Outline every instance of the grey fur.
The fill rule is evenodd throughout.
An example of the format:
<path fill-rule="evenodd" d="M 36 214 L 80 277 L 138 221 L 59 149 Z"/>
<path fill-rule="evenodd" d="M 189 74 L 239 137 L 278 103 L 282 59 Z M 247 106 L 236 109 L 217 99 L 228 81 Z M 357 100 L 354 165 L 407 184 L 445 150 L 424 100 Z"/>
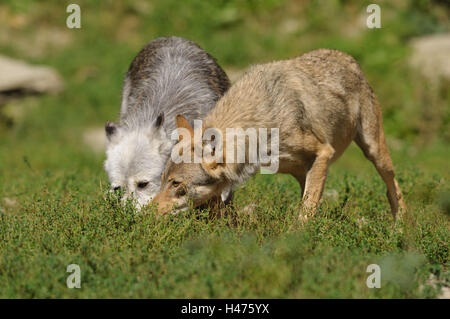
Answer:
<path fill-rule="evenodd" d="M 175 115 L 183 114 L 193 125 L 193 119 L 203 118 L 214 106 L 219 97 L 223 95 L 230 85 L 228 78 L 225 73 L 211 56 L 194 43 L 186 39 L 175 37 L 161 38 L 152 41 L 143 49 L 133 61 L 125 79 L 120 118 L 121 127 L 132 128 L 150 123 L 161 113 L 165 114 L 166 121 L 164 127 L 168 133 L 175 129 Z"/>

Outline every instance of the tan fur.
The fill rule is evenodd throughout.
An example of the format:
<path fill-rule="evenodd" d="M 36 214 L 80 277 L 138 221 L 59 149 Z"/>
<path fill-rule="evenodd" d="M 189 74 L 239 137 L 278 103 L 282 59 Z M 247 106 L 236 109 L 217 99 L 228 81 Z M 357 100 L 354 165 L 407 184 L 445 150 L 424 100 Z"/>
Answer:
<path fill-rule="evenodd" d="M 176 118 L 176 124 L 177 128 L 184 128 L 188 130 L 190 133 L 192 137 L 194 132 L 193 129 L 185 117 L 181 115 L 177 115 Z M 179 141 L 181 141 L 182 137 L 180 134 Z"/>
<path fill-rule="evenodd" d="M 204 129 L 215 127 L 225 132 L 226 128 L 279 128 L 279 173 L 291 173 L 298 181 L 302 188 L 303 209 L 302 218 L 306 218 L 314 213 L 322 194 L 329 165 L 339 157 L 354 139 L 365 155 L 375 166 L 387 187 L 387 194 L 394 217 L 400 209 L 405 210 L 402 194 L 397 182 L 394 178 L 394 170 L 383 132 L 381 110 L 375 95 L 366 80 L 357 62 L 347 54 L 335 50 L 319 49 L 293 59 L 253 66 L 231 87 L 204 119 Z M 220 188 L 243 181 L 255 172 L 249 163 L 237 164 L 176 164 L 169 161 L 162 181 L 161 194 L 153 201 L 169 210 L 175 196 L 168 181 L 176 179 L 179 184 L 193 189 L 184 196 L 193 200 L 196 205 L 220 192 Z M 210 192 L 206 195 L 204 188 L 201 195 L 195 192 L 197 174 L 205 180 L 205 174 L 215 182 L 210 184 Z"/>

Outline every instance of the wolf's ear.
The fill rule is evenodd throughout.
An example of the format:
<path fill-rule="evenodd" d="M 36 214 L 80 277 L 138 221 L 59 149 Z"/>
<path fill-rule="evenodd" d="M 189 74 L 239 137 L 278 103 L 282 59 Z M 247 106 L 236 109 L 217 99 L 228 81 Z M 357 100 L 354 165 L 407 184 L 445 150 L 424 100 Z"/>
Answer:
<path fill-rule="evenodd" d="M 176 124 L 177 128 L 183 128 L 188 130 L 192 138 L 193 138 L 194 134 L 194 131 L 192 127 L 185 117 L 182 115 L 177 115 L 176 118 Z M 182 138 L 182 136 L 180 133 L 180 138 Z"/>
<path fill-rule="evenodd" d="M 217 159 L 216 157 L 215 159 L 216 153 L 216 145 L 209 144 L 205 146 L 204 146 L 203 150 L 207 152 L 207 153 L 210 152 L 211 156 L 207 156 L 203 152 L 204 157 L 202 163 L 203 168 L 211 175 L 216 176 L 216 177 L 221 175 L 222 170 L 225 166 L 225 154 L 222 154 L 222 158 Z"/>
<path fill-rule="evenodd" d="M 154 123 L 154 127 L 158 129 L 161 128 L 164 123 L 164 113 L 160 113 Z"/>
<path fill-rule="evenodd" d="M 219 163 L 215 160 L 211 162 L 204 161 L 203 160 L 201 164 L 204 170 L 210 175 L 217 178 L 221 176 L 225 167 L 225 163 Z"/>
<path fill-rule="evenodd" d="M 105 126 L 105 131 L 108 142 L 112 142 L 116 140 L 119 134 L 119 129 L 117 125 L 115 123 L 111 122 L 107 122 Z"/>

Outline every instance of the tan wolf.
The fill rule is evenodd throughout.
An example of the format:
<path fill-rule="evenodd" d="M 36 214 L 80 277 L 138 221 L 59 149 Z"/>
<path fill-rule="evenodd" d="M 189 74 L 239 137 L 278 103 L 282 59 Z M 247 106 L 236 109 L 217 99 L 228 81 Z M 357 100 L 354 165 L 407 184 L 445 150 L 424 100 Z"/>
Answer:
<path fill-rule="evenodd" d="M 223 132 L 228 128 L 279 128 L 279 173 L 289 173 L 296 178 L 302 189 L 302 207 L 300 217 L 306 219 L 314 214 L 321 197 L 330 164 L 339 158 L 352 141 L 356 142 L 366 156 L 374 165 L 387 187 L 387 196 L 395 219 L 398 212 L 406 209 L 400 188 L 394 177 L 394 169 L 383 131 L 381 110 L 377 98 L 365 78 L 359 65 L 351 56 L 339 51 L 327 49 L 318 49 L 292 59 L 253 66 L 219 99 L 215 106 L 207 115 L 200 130 L 204 131 L 208 128 L 215 128 Z M 261 167 L 261 163 L 229 163 L 225 155 L 224 161 L 189 163 L 184 162 L 178 163 L 169 160 L 163 173 L 160 191 L 153 201 L 158 204 L 158 212 L 165 213 L 187 209 L 189 201 L 196 207 L 217 195 L 226 187 L 234 187 L 255 174 Z M 193 128 L 183 116 L 176 116 L 177 128 L 183 128 L 194 134 Z M 198 147 L 205 149 L 205 141 L 200 141 Z"/>

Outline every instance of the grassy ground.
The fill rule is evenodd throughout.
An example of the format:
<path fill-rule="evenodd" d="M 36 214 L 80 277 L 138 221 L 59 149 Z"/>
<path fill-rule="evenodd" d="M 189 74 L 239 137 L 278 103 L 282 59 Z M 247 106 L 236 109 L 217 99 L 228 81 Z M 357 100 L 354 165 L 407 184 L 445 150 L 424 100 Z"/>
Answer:
<path fill-rule="evenodd" d="M 314 1 L 309 4 L 295 1 L 189 1 L 182 6 L 175 0 L 148 3 L 144 1 L 78 1 L 82 10 L 82 29 L 70 30 L 65 27 L 65 6 L 59 1 L 5 1 L 0 8 L 0 51 L 5 54 L 53 66 L 65 79 L 66 89 L 57 96 L 31 97 L 12 102 L 4 108 L 14 109 L 13 126 L 0 125 L 0 297 L 146 297 L 157 298 L 188 297 L 377 298 L 408 298 L 437 297 L 441 288 L 449 285 L 449 194 L 449 95 L 446 90 L 431 98 L 442 113 L 430 118 L 420 89 L 424 81 L 409 69 L 406 62 L 409 52 L 406 42 L 413 36 L 448 30 L 448 18 L 440 5 L 419 1 L 381 1 L 383 28 L 370 31 L 359 24 L 361 15 L 365 16 L 365 2 Z M 192 210 L 180 216 L 157 218 L 152 215 L 138 215 L 129 207 L 122 208 L 106 191 L 109 186 L 101 165 L 105 155 L 93 152 L 82 141 L 85 130 L 116 118 L 119 107 L 122 78 L 131 60 L 141 47 L 152 38 L 166 35 L 185 36 L 197 42 L 216 57 L 227 71 L 239 70 L 249 64 L 294 56 L 313 48 L 326 47 L 344 50 L 357 58 L 382 103 L 386 131 L 398 177 L 409 207 L 410 217 L 396 224 L 392 222 L 383 185 L 375 170 L 356 147 L 352 146 L 332 168 L 326 186 L 327 195 L 316 218 L 302 226 L 297 222 L 300 188 L 291 176 L 256 176 L 237 191 L 233 210 L 224 218 L 215 218 L 206 211 Z M 366 267 L 373 263 L 380 264 L 382 272 L 382 288 L 368 290 Z M 80 265 L 82 273 L 82 289 L 68 289 L 66 267 L 72 263 Z"/>

